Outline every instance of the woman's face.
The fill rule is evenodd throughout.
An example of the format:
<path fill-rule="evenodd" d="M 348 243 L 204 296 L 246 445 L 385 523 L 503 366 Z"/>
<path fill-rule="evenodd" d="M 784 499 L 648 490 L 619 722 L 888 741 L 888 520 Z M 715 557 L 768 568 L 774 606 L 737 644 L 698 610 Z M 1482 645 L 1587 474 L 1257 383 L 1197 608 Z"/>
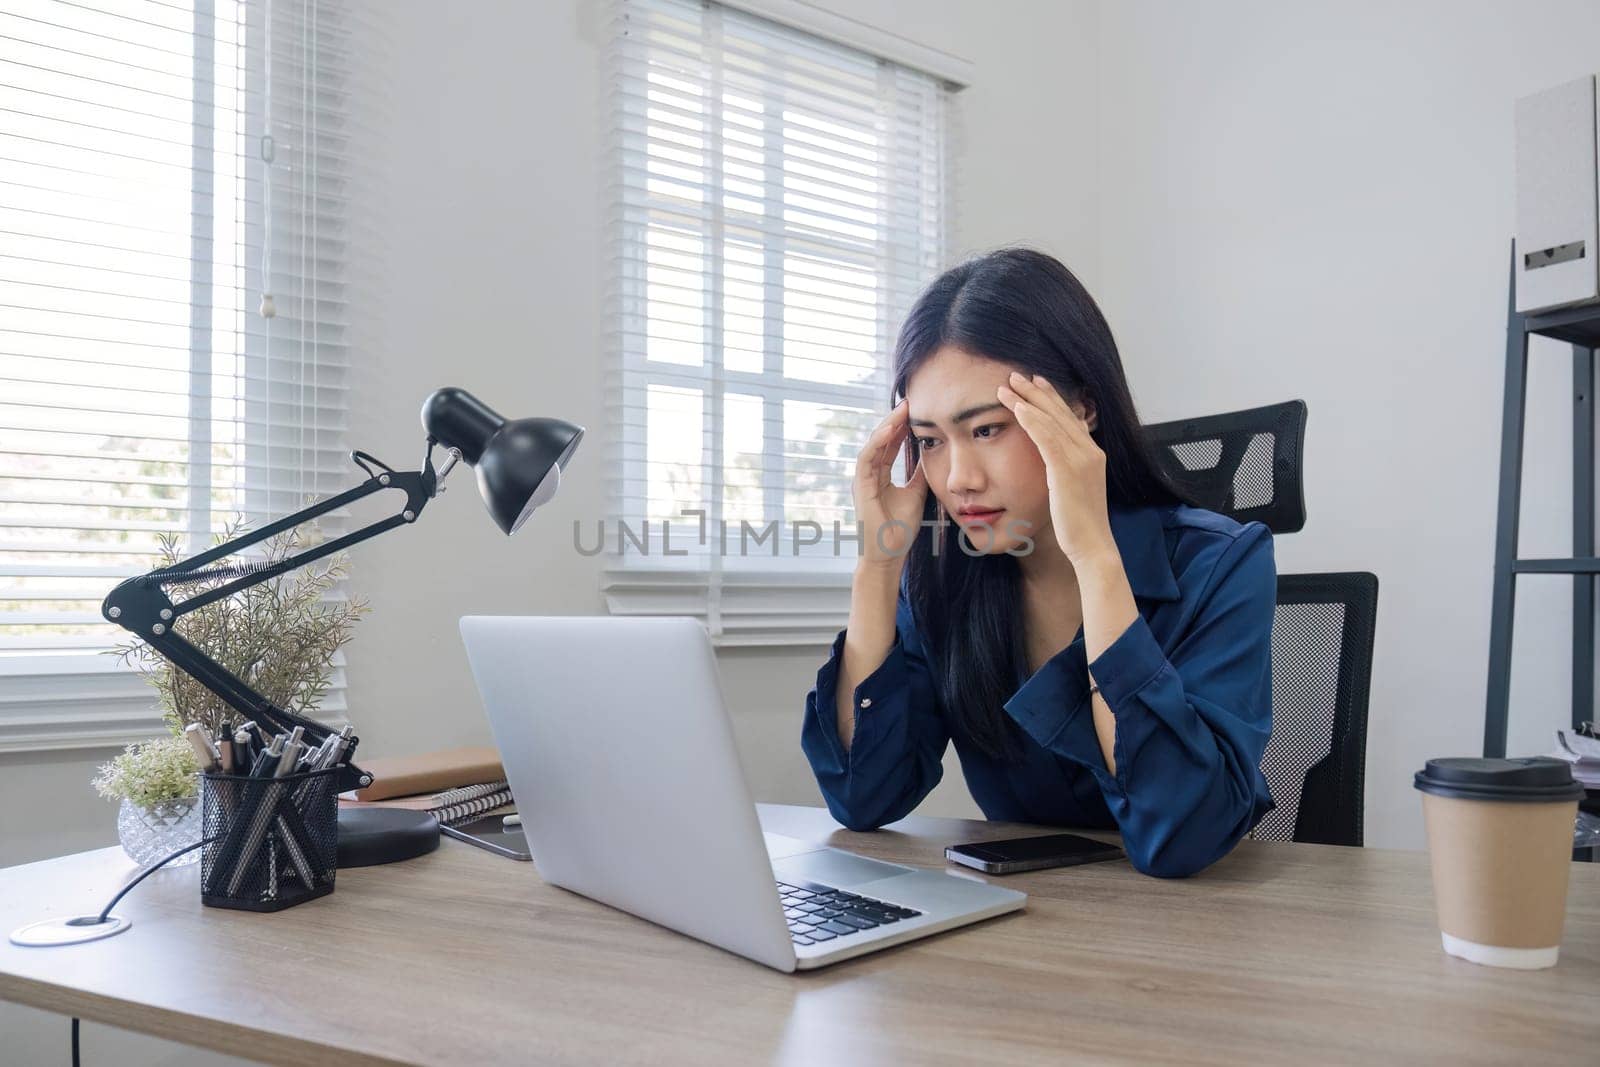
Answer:
<path fill-rule="evenodd" d="M 1019 366 L 947 346 L 934 353 L 912 375 L 906 385 L 911 433 L 916 436 L 928 483 L 947 515 L 967 532 L 968 552 L 993 554 L 1011 550 L 1025 555 L 1029 537 L 1037 544 L 1051 535 L 1049 493 L 1043 460 L 1031 438 L 999 400 L 997 390 Z M 947 541 L 951 551 L 961 549 Z"/>

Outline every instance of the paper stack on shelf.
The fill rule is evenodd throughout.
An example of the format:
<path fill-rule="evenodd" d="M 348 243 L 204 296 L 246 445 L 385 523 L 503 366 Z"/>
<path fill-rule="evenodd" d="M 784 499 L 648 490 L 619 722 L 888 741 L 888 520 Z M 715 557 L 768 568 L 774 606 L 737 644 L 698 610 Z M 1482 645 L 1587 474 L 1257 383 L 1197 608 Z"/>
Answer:
<path fill-rule="evenodd" d="M 1558 729 L 1556 733 L 1557 749 L 1547 754 L 1554 758 L 1561 759 L 1571 764 L 1573 777 L 1588 790 L 1600 790 L 1600 740 Z"/>

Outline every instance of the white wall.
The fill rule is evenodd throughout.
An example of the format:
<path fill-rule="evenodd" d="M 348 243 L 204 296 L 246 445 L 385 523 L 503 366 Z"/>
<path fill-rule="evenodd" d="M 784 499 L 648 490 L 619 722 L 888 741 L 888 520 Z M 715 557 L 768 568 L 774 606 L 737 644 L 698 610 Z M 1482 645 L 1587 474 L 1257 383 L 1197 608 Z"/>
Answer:
<path fill-rule="evenodd" d="M 1124 2 L 1101 5 L 1098 42 L 1099 296 L 1113 324 L 1147 420 L 1303 398 L 1310 410 L 1306 447 L 1307 527 L 1277 541 L 1280 571 L 1371 570 L 1381 579 L 1367 763 L 1366 841 L 1375 846 L 1422 847 L 1421 813 L 1409 779 L 1427 757 L 1478 753 L 1482 737 L 1500 433 L 1507 272 L 1514 211 L 1512 116 L 1515 98 L 1600 69 L 1600 6 L 1585 0 L 1509 4 L 1445 2 L 1213 3 Z M 1531 355 L 1523 555 L 1571 554 L 1571 348 L 1541 341 Z M 1570 578 L 1526 577 L 1518 599 L 1510 753 L 1542 753 L 1570 714 Z"/>

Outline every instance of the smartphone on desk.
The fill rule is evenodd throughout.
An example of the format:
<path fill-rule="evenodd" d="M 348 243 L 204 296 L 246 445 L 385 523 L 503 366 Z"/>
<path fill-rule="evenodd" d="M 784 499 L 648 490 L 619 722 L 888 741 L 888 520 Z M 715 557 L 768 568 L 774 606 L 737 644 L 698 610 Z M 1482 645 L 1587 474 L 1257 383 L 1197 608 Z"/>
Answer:
<path fill-rule="evenodd" d="M 532 856 L 519 820 L 507 826 L 507 813 L 501 812 L 475 818 L 455 825 L 441 824 L 440 829 L 442 833 L 510 859 L 531 862 Z"/>
<path fill-rule="evenodd" d="M 1114 859 L 1125 855 L 1121 847 L 1072 834 L 1056 834 L 949 846 L 944 850 L 947 860 L 977 869 L 986 873 L 1000 875 Z"/>

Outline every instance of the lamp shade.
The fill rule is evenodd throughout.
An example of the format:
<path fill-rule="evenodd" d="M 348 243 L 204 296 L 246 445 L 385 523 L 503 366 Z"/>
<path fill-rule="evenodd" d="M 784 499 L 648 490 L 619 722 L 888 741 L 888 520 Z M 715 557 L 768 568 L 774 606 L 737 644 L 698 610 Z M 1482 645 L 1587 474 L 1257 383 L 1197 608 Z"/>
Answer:
<path fill-rule="evenodd" d="M 422 408 L 422 423 L 430 436 L 446 447 L 458 450 L 465 462 L 474 467 L 480 492 L 492 517 L 506 534 L 514 533 L 537 508 L 556 495 L 563 470 L 582 438 L 585 428 L 559 419 L 541 417 L 507 420 L 470 393 L 453 386 L 437 390 L 428 397 Z"/>

